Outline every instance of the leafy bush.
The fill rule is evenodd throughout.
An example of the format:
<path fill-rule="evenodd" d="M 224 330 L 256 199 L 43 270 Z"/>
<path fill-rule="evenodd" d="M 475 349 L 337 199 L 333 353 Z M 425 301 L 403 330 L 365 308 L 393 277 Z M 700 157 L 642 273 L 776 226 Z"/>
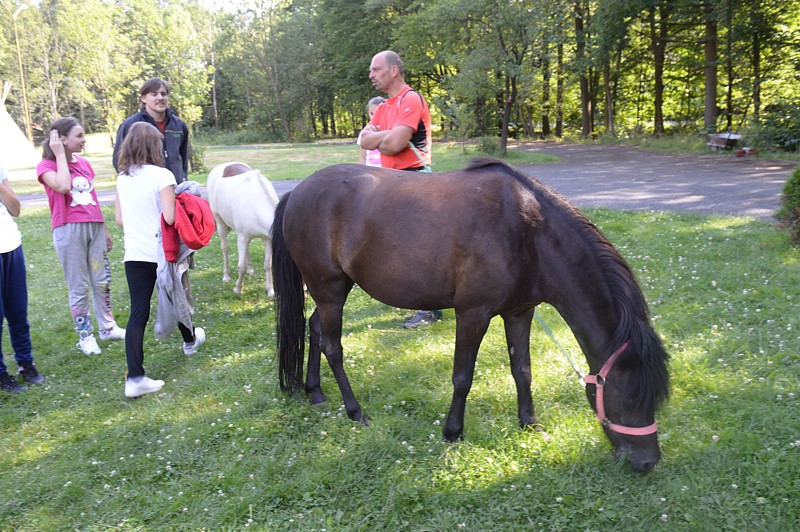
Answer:
<path fill-rule="evenodd" d="M 783 151 L 796 152 L 800 151 L 800 100 L 781 100 L 766 107 L 762 112 L 758 124 L 750 128 L 747 136 L 752 139 L 754 144 L 769 148 L 773 147 Z"/>
<path fill-rule="evenodd" d="M 500 143 L 498 138 L 491 136 L 483 136 L 478 140 L 478 144 L 479 150 L 487 155 L 492 156 L 497 156 L 500 152 Z"/>
<path fill-rule="evenodd" d="M 240 145 L 263 144 L 278 142 L 285 140 L 281 136 L 256 128 L 248 128 L 237 130 L 220 130 L 212 128 L 201 128 L 193 134 L 192 142 L 193 146 L 198 143 L 207 146 L 231 146 Z"/>
<path fill-rule="evenodd" d="M 207 170 L 205 163 L 205 155 L 206 147 L 195 144 L 192 144 L 190 151 L 190 164 L 192 172 L 203 172 Z"/>
<path fill-rule="evenodd" d="M 796 244 L 800 244 L 800 168 L 799 166 L 787 180 L 783 188 L 781 208 L 778 213 L 778 217 L 782 225 L 788 229 L 791 242 Z"/>

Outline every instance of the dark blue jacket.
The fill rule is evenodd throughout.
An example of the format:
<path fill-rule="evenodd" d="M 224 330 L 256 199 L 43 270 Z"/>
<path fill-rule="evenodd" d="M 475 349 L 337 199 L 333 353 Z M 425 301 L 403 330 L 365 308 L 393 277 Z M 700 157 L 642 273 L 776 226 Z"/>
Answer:
<path fill-rule="evenodd" d="M 189 130 L 185 122 L 180 119 L 174 111 L 167 109 L 164 136 L 164 147 L 165 167 L 173 173 L 178 184 L 186 180 L 188 176 L 189 156 Z M 112 161 L 115 169 L 117 169 L 120 148 L 128 130 L 133 123 L 144 121 L 157 127 L 155 121 L 145 110 L 141 111 L 127 118 L 121 125 L 118 130 L 115 141 Z"/>

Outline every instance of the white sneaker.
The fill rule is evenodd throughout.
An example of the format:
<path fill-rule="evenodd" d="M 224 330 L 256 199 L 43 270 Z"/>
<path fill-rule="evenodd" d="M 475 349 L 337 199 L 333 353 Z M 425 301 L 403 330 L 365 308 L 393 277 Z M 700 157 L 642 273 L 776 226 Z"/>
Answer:
<path fill-rule="evenodd" d="M 196 327 L 194 331 L 195 338 L 194 342 L 188 343 L 184 342 L 183 346 L 183 350 L 185 355 L 192 355 L 196 353 L 201 345 L 205 342 L 206 337 L 204 329 L 200 327 Z"/>
<path fill-rule="evenodd" d="M 104 341 L 120 339 L 125 339 L 126 330 L 119 327 L 115 324 L 112 328 L 106 331 L 100 331 L 99 336 L 100 340 Z"/>
<path fill-rule="evenodd" d="M 85 354 L 90 355 L 94 355 L 101 354 L 101 349 L 100 349 L 94 336 L 89 334 L 88 336 L 81 338 L 76 345 Z"/>
<path fill-rule="evenodd" d="M 157 392 L 164 386 L 165 382 L 162 380 L 154 380 L 147 377 L 143 376 L 139 382 L 135 382 L 130 379 L 126 379 L 125 386 L 125 396 L 129 398 L 139 397 L 146 394 Z"/>

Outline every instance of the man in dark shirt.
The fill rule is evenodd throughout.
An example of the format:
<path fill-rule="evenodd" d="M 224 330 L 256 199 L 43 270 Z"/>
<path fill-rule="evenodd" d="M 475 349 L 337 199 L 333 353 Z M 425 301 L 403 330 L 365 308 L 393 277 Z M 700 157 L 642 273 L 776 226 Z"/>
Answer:
<path fill-rule="evenodd" d="M 189 155 L 189 130 L 185 122 L 178 117 L 176 113 L 169 108 L 169 83 L 161 78 L 151 78 L 142 85 L 140 92 L 141 110 L 127 118 L 118 129 L 112 158 L 113 166 L 117 169 L 119 151 L 128 129 L 134 123 L 142 121 L 147 122 L 157 127 L 164 136 L 163 144 L 164 148 L 165 167 L 173 173 L 178 184 L 187 180 L 188 175 Z"/>

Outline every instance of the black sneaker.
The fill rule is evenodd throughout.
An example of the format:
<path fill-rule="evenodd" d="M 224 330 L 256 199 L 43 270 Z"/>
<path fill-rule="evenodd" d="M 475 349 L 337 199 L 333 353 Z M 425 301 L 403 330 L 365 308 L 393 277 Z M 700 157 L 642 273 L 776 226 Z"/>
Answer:
<path fill-rule="evenodd" d="M 6 391 L 10 393 L 19 393 L 28 389 L 27 387 L 17 382 L 15 378 L 10 375 L 6 372 L 3 372 L 0 376 L 0 389 Z"/>
<path fill-rule="evenodd" d="M 26 383 L 33 384 L 41 384 L 45 382 L 45 377 L 41 375 L 33 364 L 28 365 L 19 367 L 19 374 Z"/>
<path fill-rule="evenodd" d="M 412 329 L 441 320 L 442 316 L 442 310 L 436 311 L 419 311 L 409 320 L 404 323 L 403 327 L 407 329 Z"/>

